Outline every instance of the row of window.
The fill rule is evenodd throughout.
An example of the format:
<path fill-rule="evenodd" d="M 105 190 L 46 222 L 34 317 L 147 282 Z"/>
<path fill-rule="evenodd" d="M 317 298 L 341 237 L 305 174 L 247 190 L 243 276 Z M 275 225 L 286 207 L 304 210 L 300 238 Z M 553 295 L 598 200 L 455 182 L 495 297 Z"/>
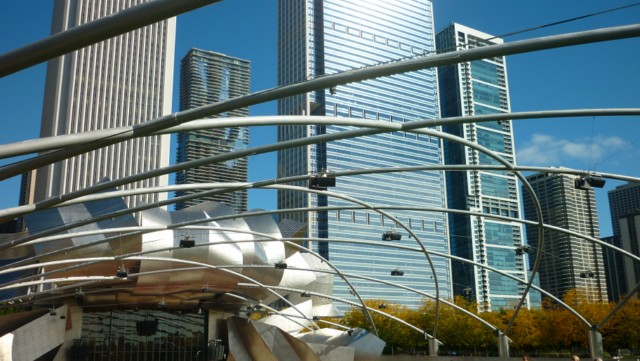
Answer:
<path fill-rule="evenodd" d="M 384 45 L 394 49 L 398 49 L 408 54 L 419 55 L 427 54 L 429 52 L 422 48 L 408 44 L 402 41 L 377 34 L 354 27 L 332 22 L 329 27 L 329 29 L 348 34 L 352 36 Z M 432 40 L 431 38 L 426 40 Z"/>
<path fill-rule="evenodd" d="M 380 214 L 376 213 L 374 214 L 348 210 L 335 210 L 330 213 L 329 219 L 341 222 L 361 223 L 369 225 L 396 228 L 401 228 L 400 224 Z M 408 218 L 400 220 L 404 225 L 413 230 L 440 232 L 446 231 L 443 222 L 440 220 L 436 220 L 414 219 Z"/>

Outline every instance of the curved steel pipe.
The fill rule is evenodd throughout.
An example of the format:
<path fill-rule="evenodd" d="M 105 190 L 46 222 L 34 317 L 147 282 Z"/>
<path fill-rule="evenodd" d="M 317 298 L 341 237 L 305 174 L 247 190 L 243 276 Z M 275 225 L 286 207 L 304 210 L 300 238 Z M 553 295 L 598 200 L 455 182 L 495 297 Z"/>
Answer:
<path fill-rule="evenodd" d="M 111 15 L 83 24 L 53 35 L 28 45 L 0 55 L 0 77 L 2 77 L 65 54 L 93 44 L 134 30 L 178 15 L 219 1 L 221 0 L 183 0 L 179 1 L 167 0 L 154 0 L 134 6 Z"/>
<path fill-rule="evenodd" d="M 447 254 L 430 251 L 434 255 L 466 263 L 495 272 L 501 275 L 514 280 L 519 283 L 525 282 L 516 276 L 492 267 L 463 258 Z M 377 245 L 419 252 L 423 251 L 419 248 L 414 248 L 406 246 L 379 242 L 352 240 L 326 239 L 311 239 L 333 242 L 341 242 L 362 244 Z M 577 317 L 587 328 L 591 328 L 591 324 L 581 315 L 575 310 L 561 300 L 537 286 L 533 285 L 532 287 L 562 306 Z M 430 298 L 435 297 L 421 291 L 415 290 L 409 287 L 395 283 L 379 280 L 382 283 L 412 291 Z M 26 269 L 35 268 L 48 264 L 40 263 L 18 268 L 14 268 L 9 270 L 0 271 L 0 275 L 3 274 Z M 119 258 L 138 256 L 145 254 L 159 252 L 178 248 L 176 247 L 135 253 L 120 256 Z M 280 239 L 283 241 L 294 242 L 290 244 L 295 247 L 302 250 L 307 250 L 295 242 L 309 239 L 307 238 L 296 238 L 294 239 Z M 231 231 L 238 232 L 238 230 L 227 228 L 208 227 L 202 226 L 195 229 L 210 229 L 222 231 Z M 273 241 L 273 237 L 265 240 L 228 241 L 215 243 L 216 244 L 239 242 Z M 374 278 L 353 274 L 343 274 L 346 276 L 363 279 L 374 280 Z M 231 266 L 225 265 L 218 268 L 251 267 L 267 267 L 262 265 L 250 266 L 245 265 Z M 65 269 L 50 272 L 47 274 L 52 274 L 71 269 L 66 267 Z M 260 235 L 259 233 L 248 231 L 243 231 L 240 233 L 248 233 Z M 212 245 L 210 243 L 196 245 L 196 247 Z M 326 273 L 329 271 L 319 270 L 312 270 L 316 272 Z M 32 278 L 41 277 L 43 274 L 27 277 Z M 165 272 L 171 272 L 175 270 L 165 270 Z M 341 275 L 334 269 L 335 274 Z M 70 260 L 65 263 L 74 263 Z M 89 265 L 85 263 L 81 267 Z M 20 280 L 14 280 L 13 284 Z M 447 302 L 441 298 L 441 302 Z M 96 261 L 94 258 L 89 261 Z M 304 269 L 295 268 L 299 270 L 306 270 Z M 501 218 L 508 218 L 504 217 L 495 216 Z M 520 222 L 524 221 L 515 219 Z"/>
<path fill-rule="evenodd" d="M 559 170 L 555 168 L 550 169 L 557 172 L 563 172 L 580 174 L 583 171 L 578 171 L 565 169 L 561 169 Z M 494 216 L 481 214 L 476 214 L 474 215 L 479 215 L 501 219 L 502 217 L 498 216 Z M 505 217 L 507 219 L 505 220 L 514 221 L 520 221 L 516 219 L 509 219 Z M 545 225 L 545 228 L 549 228 L 553 229 L 553 227 L 551 226 Z M 561 231 L 565 231 L 567 230 L 557 229 L 555 230 Z M 613 247 L 607 244 L 603 244 L 601 245 L 608 246 Z M 626 252 L 623 250 L 617 250 L 615 251 Z M 600 240 L 590 240 L 593 241 L 598 242 Z M 469 214 L 473 214 L 471 211 Z M 587 237 L 583 237 L 587 239 L 589 238 Z M 575 235 L 582 236 L 578 234 L 577 234 Z M 633 257 L 632 253 L 630 256 Z M 448 210 L 451 211 L 455 211 L 453 210 Z"/>
<path fill-rule="evenodd" d="M 130 133 L 135 136 L 147 135 L 176 125 L 220 113 L 315 90 L 325 89 L 342 84 L 354 82 L 411 71 L 493 57 L 589 43 L 621 39 L 640 36 L 640 24 L 632 25 L 565 34 L 499 44 L 481 47 L 442 54 L 437 54 L 421 58 L 405 60 L 334 74 L 328 75 L 298 83 L 267 90 L 188 110 L 134 126 Z M 120 141 L 107 138 L 86 145 L 80 146 L 54 155 L 43 155 L 42 161 L 32 167 L 35 168 L 94 149 L 119 142 Z M 53 197 L 42 201 L 42 205 L 50 205 L 60 203 L 60 199 Z M 18 175 L 27 171 L 24 169 L 5 173 L 0 179 L 5 179 L 8 174 Z M 95 189 L 80 195 L 92 193 L 99 190 Z M 102 189 L 114 187 L 112 185 Z"/>
<path fill-rule="evenodd" d="M 169 134 L 184 131 L 227 128 L 244 126 L 248 127 L 257 126 L 284 125 L 312 125 L 319 124 L 367 127 L 371 120 L 341 117 L 281 115 L 282 116 L 264 116 L 219 118 L 213 123 L 208 119 L 200 119 L 151 133 L 150 135 L 156 135 Z M 132 126 L 114 128 L 89 131 L 80 133 L 66 134 L 51 137 L 39 138 L 0 145 L 0 159 L 8 158 L 40 152 L 54 151 L 66 147 L 72 147 L 94 142 L 106 138 L 123 141 L 135 138 L 132 134 L 128 134 Z M 491 121 L 557 118 L 607 116 L 635 116 L 640 115 L 640 108 L 595 108 L 593 109 L 575 109 L 502 113 L 485 115 L 463 116 L 415 121 L 425 123 L 425 126 L 435 126 L 471 123 L 479 123 Z M 21 163 L 26 167 L 26 163 Z"/>

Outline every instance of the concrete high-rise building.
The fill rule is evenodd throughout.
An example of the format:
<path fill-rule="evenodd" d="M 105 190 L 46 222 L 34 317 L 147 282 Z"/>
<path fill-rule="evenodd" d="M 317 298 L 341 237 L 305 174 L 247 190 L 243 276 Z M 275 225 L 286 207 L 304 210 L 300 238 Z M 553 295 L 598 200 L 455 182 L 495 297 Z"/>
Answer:
<path fill-rule="evenodd" d="M 205 50 L 191 49 L 181 61 L 180 94 L 180 111 L 249 94 L 250 88 L 250 62 L 248 61 Z M 249 143 L 249 127 L 233 127 L 233 128 L 199 130 L 178 133 L 177 163 L 180 163 L 214 155 L 227 153 L 237 150 L 245 149 Z M 176 184 L 210 183 L 215 182 L 246 182 L 248 159 L 245 157 L 226 162 L 210 164 L 177 173 Z M 227 204 L 238 212 L 247 211 L 247 189 L 230 193 L 218 194 L 176 203 L 176 209 L 182 209 L 206 200 L 212 200 Z M 248 108 L 240 108 L 211 117 L 248 117 Z M 196 190 L 176 192 L 176 197 L 196 193 Z"/>
<path fill-rule="evenodd" d="M 150 120 L 171 112 L 175 35 L 175 18 L 171 18 L 101 42 L 57 58 L 48 62 L 41 131 L 41 137 L 46 137 L 133 125 Z M 36 202 L 49 197 L 82 189 L 94 185 L 105 178 L 117 179 L 169 165 L 170 135 L 137 138 L 85 153 L 37 170 L 35 185 L 23 198 L 23 202 L 32 199 Z M 105 0 L 86 1 L 72 0 L 55 0 L 51 33 L 57 33 L 145 2 L 140 0 L 114 2 Z M 168 184 L 168 176 L 161 176 L 123 186 L 123 189 L 149 187 Z M 161 194 L 150 194 L 128 199 L 130 206 L 142 201 L 149 203 L 167 197 Z"/>
<path fill-rule="evenodd" d="M 626 243 L 627 247 L 624 246 L 621 235 L 623 231 L 630 231 L 629 225 L 634 225 L 628 218 L 635 213 L 640 212 L 640 183 L 627 183 L 609 191 L 608 195 L 612 226 L 613 236 L 604 238 L 603 241 L 630 252 L 634 251 L 630 247 L 634 242 Z M 604 248 L 605 263 L 607 274 L 607 287 L 610 300 L 616 301 L 629 292 L 629 287 L 635 287 L 635 282 L 627 280 L 627 270 L 630 266 L 624 264 L 630 261 L 627 257 L 608 248 Z M 622 219 L 626 219 L 626 226 L 622 228 L 621 223 Z"/>
<path fill-rule="evenodd" d="M 592 301 L 607 301 L 607 294 L 602 247 L 577 236 L 545 229 L 543 253 L 540 260 L 540 286 L 555 296 L 561 298 L 568 290 L 575 289 L 582 293 Z M 545 223 L 597 239 L 600 237 L 595 197 L 593 189 L 576 189 L 575 184 L 576 176 L 556 173 L 539 173 L 527 177 L 540 203 Z M 528 242 L 532 247 L 529 253 L 534 258 L 539 246 L 538 237 L 539 231 L 537 226 L 526 226 Z M 529 221 L 538 219 L 532 199 L 528 193 L 523 189 L 525 216 Z"/>
<path fill-rule="evenodd" d="M 505 56 L 461 63 L 438 68 L 441 110 L 442 117 L 469 116 L 510 112 L 510 105 L 506 61 Z M 452 213 L 449 217 L 449 234 L 452 254 L 501 270 L 517 277 L 525 282 L 528 280 L 526 255 L 522 250 L 524 239 L 521 223 Z M 518 181 L 514 174 L 505 172 L 471 170 L 462 172 L 450 172 L 446 174 L 448 207 L 451 208 L 517 218 L 521 215 Z M 477 301 L 480 308 L 486 310 L 505 308 L 515 305 L 522 296 L 525 285 L 502 275 L 467 263 L 453 262 L 454 294 L 466 296 Z M 443 130 L 491 150 L 510 162 L 515 164 L 514 140 L 511 120 L 443 126 Z M 438 53 L 450 52 L 503 43 L 501 39 L 453 22 L 436 35 Z M 456 143 L 444 142 L 445 164 L 488 165 L 500 165 L 498 161 L 486 154 Z"/>
<path fill-rule="evenodd" d="M 281 86 L 317 77 L 409 57 L 427 54 L 435 51 L 432 2 L 425 0 L 398 0 L 369 2 L 350 0 L 301 1 L 279 0 L 279 38 L 278 81 Z M 278 113 L 282 115 L 321 115 L 399 123 L 416 120 L 438 118 L 438 100 L 435 68 L 350 84 L 282 99 L 278 103 Z M 279 151 L 278 157 L 278 177 L 317 174 L 325 170 L 332 171 L 441 164 L 441 140 L 417 133 L 394 132 Z M 361 244 L 311 241 L 308 247 L 317 251 L 344 272 L 365 275 L 386 281 L 397 282 L 431 294 L 436 290 L 424 253 Z M 399 173 L 367 174 L 337 178 L 335 187 L 328 191 L 347 195 L 369 204 L 397 207 L 443 207 L 445 203 L 444 176 L 440 171 L 417 171 Z M 351 240 L 381 241 L 383 232 L 393 230 L 402 233 L 400 244 L 417 248 L 416 241 L 391 220 L 370 209 L 315 211 L 285 216 L 308 223 L 308 235 L 313 238 L 337 238 Z M 449 253 L 446 231 L 446 215 L 440 212 L 393 210 L 389 212 L 412 229 L 429 250 Z M 421 304 L 422 297 L 400 289 L 363 280 L 351 279 L 365 299 L 383 299 L 389 302 L 415 306 Z M 349 202 L 329 196 L 281 190 L 278 195 L 278 208 L 355 206 Z M 279 126 L 278 141 L 344 131 L 352 127 L 328 123 L 310 126 Z M 451 297 L 449 260 L 434 256 L 434 261 L 442 298 Z M 345 283 L 336 277 L 334 285 L 334 296 L 353 299 Z M 404 277 L 392 276 L 391 271 L 398 268 L 404 272 Z"/>

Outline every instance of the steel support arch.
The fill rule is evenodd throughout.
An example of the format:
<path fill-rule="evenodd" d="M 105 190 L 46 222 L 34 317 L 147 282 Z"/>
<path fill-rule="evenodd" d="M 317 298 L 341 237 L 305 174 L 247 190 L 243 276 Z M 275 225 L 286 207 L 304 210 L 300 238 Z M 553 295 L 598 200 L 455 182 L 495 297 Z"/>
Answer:
<path fill-rule="evenodd" d="M 636 24 L 546 37 L 486 46 L 449 53 L 439 54 L 417 59 L 405 60 L 324 76 L 303 82 L 271 89 L 188 110 L 134 126 L 131 134 L 145 135 L 183 123 L 219 113 L 307 92 L 324 89 L 343 84 L 433 67 L 453 64 L 497 56 L 501 56 L 574 45 L 636 37 L 640 36 L 640 24 Z M 108 139 L 75 148 L 73 152 L 68 152 L 63 155 L 63 159 L 99 147 L 120 142 Z M 46 205 L 56 204 L 62 201 L 55 196 L 39 203 Z M 84 190 L 78 191 L 81 196 L 99 190 L 95 189 L 83 194 Z M 46 161 L 34 167 L 47 164 Z M 14 175 L 24 173 L 23 169 Z"/>

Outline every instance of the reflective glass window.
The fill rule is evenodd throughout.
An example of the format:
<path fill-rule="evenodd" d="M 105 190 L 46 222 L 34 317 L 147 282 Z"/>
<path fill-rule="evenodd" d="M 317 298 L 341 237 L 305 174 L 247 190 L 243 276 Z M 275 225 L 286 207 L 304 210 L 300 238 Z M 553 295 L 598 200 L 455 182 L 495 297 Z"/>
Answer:
<path fill-rule="evenodd" d="M 474 81 L 472 87 L 473 85 L 473 97 L 475 101 L 496 107 L 500 107 L 500 90 L 493 86 L 478 82 Z"/>
<path fill-rule="evenodd" d="M 479 144 L 491 150 L 499 152 L 505 152 L 506 148 L 505 139 L 505 135 L 504 134 L 488 130 L 478 128 L 477 131 L 478 144 Z"/>
<path fill-rule="evenodd" d="M 513 249 L 507 248 L 487 247 L 487 254 L 488 264 L 491 266 L 501 270 L 512 270 L 512 266 L 515 262 L 515 253 Z"/>
<path fill-rule="evenodd" d="M 482 60 L 477 61 L 471 61 L 472 78 L 496 85 L 498 85 L 498 70 L 496 65 L 492 63 Z"/>
<path fill-rule="evenodd" d="M 207 344 L 205 337 L 205 319 L 204 314 L 183 314 L 167 312 L 156 310 L 114 310 L 102 312 L 83 312 L 81 339 L 74 346 L 81 349 L 87 360 L 103 360 L 105 356 L 112 360 L 192 360 L 203 354 Z"/>
<path fill-rule="evenodd" d="M 482 194 L 496 197 L 509 198 L 510 194 L 509 188 L 509 182 L 507 178 L 495 176 L 487 174 L 481 174 Z"/>
<path fill-rule="evenodd" d="M 508 224 L 499 223 L 491 222 L 485 222 L 484 226 L 486 242 L 489 244 L 501 245 L 506 246 L 514 246 L 514 233 L 519 232 L 518 228 L 514 228 L 514 227 Z"/>

